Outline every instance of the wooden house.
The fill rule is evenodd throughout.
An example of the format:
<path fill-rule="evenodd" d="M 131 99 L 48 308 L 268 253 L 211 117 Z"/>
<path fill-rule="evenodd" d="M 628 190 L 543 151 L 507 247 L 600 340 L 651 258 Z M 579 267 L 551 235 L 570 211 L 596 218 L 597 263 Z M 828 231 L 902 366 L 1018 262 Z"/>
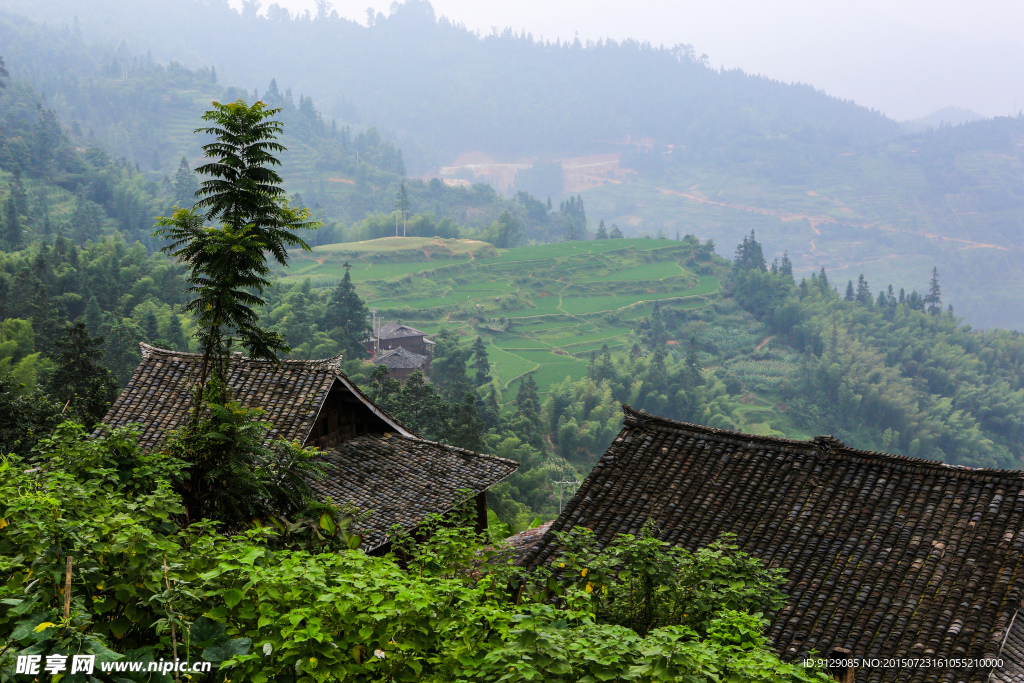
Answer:
<path fill-rule="evenodd" d="M 370 552 L 385 548 L 388 528 L 396 522 L 412 530 L 430 513 L 445 513 L 461 503 L 466 490 L 474 497 L 480 529 L 486 526 L 485 490 L 514 472 L 519 463 L 421 439 L 373 403 L 340 369 L 340 357 L 320 360 L 285 360 L 277 364 L 233 354 L 230 364 L 228 387 L 233 397 L 244 405 L 266 411 L 263 418 L 272 425 L 271 438 L 279 437 L 323 449 L 323 459 L 331 466 L 326 480 L 311 483 L 316 492 L 340 505 L 350 503 L 360 510 L 373 512 L 360 528 L 364 535 L 364 549 Z M 103 421 L 110 426 L 141 424 L 140 446 L 148 451 L 159 447 L 169 431 L 185 425 L 193 408 L 192 389 L 199 376 L 201 355 L 162 350 L 142 343 L 142 361 Z"/>
<path fill-rule="evenodd" d="M 402 347 L 397 347 L 377 354 L 369 361 L 373 364 L 387 367 L 391 376 L 403 382 L 416 370 L 420 370 L 426 372 L 429 368 L 430 357 L 413 353 Z"/>
<path fill-rule="evenodd" d="M 378 329 L 366 344 L 368 352 L 372 354 L 398 348 L 402 348 L 414 354 L 431 357 L 434 342 L 426 338 L 426 333 L 413 327 L 396 322 L 389 322 Z"/>
<path fill-rule="evenodd" d="M 773 618 L 766 635 L 783 660 L 803 660 L 810 652 L 878 661 L 878 665 L 831 672 L 839 681 L 892 681 L 1004 682 L 1024 680 L 1024 472 L 965 468 L 931 461 L 849 448 L 829 436 L 799 441 L 730 432 L 651 416 L 626 407 L 623 429 L 545 535 L 514 540 L 521 565 L 536 566 L 553 561 L 559 549 L 553 534 L 581 526 L 592 529 L 602 546 L 621 533 L 637 534 L 648 520 L 654 521 L 660 538 L 693 551 L 707 545 L 724 532 L 736 533 L 739 547 L 771 566 L 785 568 L 788 602 Z"/>

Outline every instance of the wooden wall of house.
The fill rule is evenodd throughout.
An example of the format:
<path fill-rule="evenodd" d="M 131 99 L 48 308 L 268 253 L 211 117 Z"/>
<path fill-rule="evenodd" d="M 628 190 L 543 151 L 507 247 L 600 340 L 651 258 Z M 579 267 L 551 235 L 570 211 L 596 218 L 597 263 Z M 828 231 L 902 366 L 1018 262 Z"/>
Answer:
<path fill-rule="evenodd" d="M 346 439 L 369 433 L 382 433 L 395 430 L 383 420 L 378 417 L 340 382 L 335 381 L 322 407 L 305 445 L 326 448 L 334 445 Z"/>

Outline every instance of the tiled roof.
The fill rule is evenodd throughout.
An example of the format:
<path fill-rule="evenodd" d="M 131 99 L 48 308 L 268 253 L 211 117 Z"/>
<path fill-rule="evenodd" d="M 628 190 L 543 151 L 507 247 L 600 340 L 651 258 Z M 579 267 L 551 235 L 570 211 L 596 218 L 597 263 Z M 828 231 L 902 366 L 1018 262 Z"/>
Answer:
<path fill-rule="evenodd" d="M 503 540 L 512 546 L 514 553 L 515 562 L 519 565 L 529 552 L 536 549 L 540 541 L 554 522 L 550 521 L 533 528 L 525 530 Z"/>
<path fill-rule="evenodd" d="M 708 545 L 723 532 L 736 533 L 740 547 L 771 566 L 787 568 L 785 592 L 790 598 L 771 623 L 767 635 L 784 660 L 800 659 L 812 649 L 825 655 L 835 647 L 847 647 L 855 657 L 991 658 L 1002 652 L 1008 668 L 1024 669 L 1024 623 L 1005 637 L 1024 596 L 1024 472 L 972 469 L 923 460 L 851 449 L 827 436 L 805 442 L 740 434 L 649 416 L 626 407 L 624 428 L 552 526 L 551 532 L 584 526 L 594 530 L 601 545 L 619 533 L 638 533 L 649 518 L 658 525 L 660 538 L 692 550 Z M 985 681 L 991 669 L 902 667 L 857 670 L 856 681 Z M 558 551 L 550 532 L 522 562 L 531 567 L 551 560 Z M 1019 680 L 1005 670 L 1003 681 Z"/>
<path fill-rule="evenodd" d="M 383 365 L 391 369 L 408 368 L 415 369 L 422 368 L 427 358 L 426 356 L 413 353 L 401 347 L 397 347 L 377 354 L 370 362 L 377 365 Z"/>
<path fill-rule="evenodd" d="M 376 338 L 381 339 L 393 339 L 416 336 L 424 336 L 426 333 L 415 328 L 396 322 L 390 322 L 377 329 Z"/>
<path fill-rule="evenodd" d="M 324 452 L 323 458 L 331 467 L 325 480 L 311 483 L 318 496 L 332 499 L 338 506 L 349 502 L 361 511 L 374 510 L 373 514 L 357 528 L 364 533 L 363 550 L 371 551 L 387 542 L 387 530 L 396 523 L 409 530 L 422 522 L 429 513 L 444 513 L 461 502 L 459 490 L 468 490 L 477 495 L 513 473 L 518 466 L 516 462 L 434 442 L 390 434 L 366 435 L 350 439 Z"/>
<path fill-rule="evenodd" d="M 284 360 L 277 364 L 237 355 L 231 359 L 228 384 L 234 398 L 245 405 L 266 410 L 263 418 L 274 426 L 269 436 L 304 442 L 335 380 L 340 381 L 367 406 L 400 431 L 408 432 L 378 408 L 340 372 L 340 357 L 317 360 Z M 140 422 L 145 428 L 138 441 L 142 448 L 148 450 L 158 446 L 167 432 L 182 426 L 188 418 L 193 404 L 191 391 L 200 374 L 201 355 L 165 350 L 141 344 L 142 360 L 129 382 L 102 421 L 112 427 Z"/>

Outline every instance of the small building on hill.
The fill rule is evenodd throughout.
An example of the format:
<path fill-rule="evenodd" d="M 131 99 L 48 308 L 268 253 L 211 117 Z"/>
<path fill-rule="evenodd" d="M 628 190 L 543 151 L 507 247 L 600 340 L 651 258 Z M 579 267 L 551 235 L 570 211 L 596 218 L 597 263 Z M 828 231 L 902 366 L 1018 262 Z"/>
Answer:
<path fill-rule="evenodd" d="M 369 361 L 374 365 L 383 365 L 388 368 L 391 377 L 403 382 L 416 370 L 426 371 L 429 366 L 429 357 L 413 353 L 402 347 L 397 347 L 377 354 Z"/>
<path fill-rule="evenodd" d="M 770 566 L 786 568 L 788 602 L 774 617 L 766 635 L 783 660 L 802 660 L 811 652 L 880 660 L 878 665 L 836 673 L 841 681 L 1024 681 L 1024 492 L 1024 472 L 965 468 L 932 461 L 852 449 L 830 437 L 798 441 L 736 433 L 654 417 L 625 407 L 624 428 L 544 536 L 514 539 L 521 565 L 530 567 L 551 562 L 559 551 L 554 534 L 580 526 L 591 528 L 602 546 L 621 533 L 637 534 L 648 520 L 654 521 L 661 539 L 693 551 L 709 544 L 725 531 L 734 533 L 741 548 Z"/>
<path fill-rule="evenodd" d="M 366 343 L 368 353 L 380 353 L 391 349 L 402 348 L 414 354 L 431 357 L 434 342 L 426 338 L 426 333 L 413 327 L 396 322 L 389 322 L 377 330 Z"/>
<path fill-rule="evenodd" d="M 364 549 L 371 552 L 385 547 L 388 527 L 398 522 L 408 529 L 416 528 L 429 513 L 444 513 L 462 503 L 466 490 L 474 496 L 480 529 L 486 527 L 485 491 L 515 471 L 519 463 L 421 439 L 373 403 L 340 369 L 340 357 L 318 360 L 285 360 L 278 363 L 252 359 L 237 353 L 231 359 L 227 386 L 236 400 L 247 406 L 265 410 L 263 418 L 273 426 L 270 435 L 322 448 L 324 461 L 330 465 L 327 480 L 312 483 L 314 490 L 339 505 L 349 503 L 364 511 L 374 511 L 358 528 L 364 535 Z M 185 426 L 193 408 L 192 388 L 200 373 L 201 355 L 164 350 L 141 343 L 142 361 L 102 422 L 113 427 L 137 423 L 142 427 L 139 443 L 144 450 L 158 449 L 169 431 Z"/>

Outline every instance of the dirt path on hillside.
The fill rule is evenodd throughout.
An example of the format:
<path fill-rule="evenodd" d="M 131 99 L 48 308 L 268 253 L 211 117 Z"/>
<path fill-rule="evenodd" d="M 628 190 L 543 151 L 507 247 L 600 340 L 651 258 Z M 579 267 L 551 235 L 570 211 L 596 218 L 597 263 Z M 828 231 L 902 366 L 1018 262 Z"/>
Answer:
<path fill-rule="evenodd" d="M 658 188 L 659 192 L 683 197 L 691 201 L 771 216 L 777 218 L 783 222 L 795 220 L 807 220 L 815 235 L 821 235 L 817 225 L 840 223 L 838 219 L 825 215 L 808 215 L 778 211 L 764 208 L 718 201 L 696 194 L 664 188 Z M 935 240 L 947 241 L 959 244 L 964 249 L 989 248 L 998 250 L 1007 251 L 1007 247 L 999 245 L 979 242 L 919 231 L 905 230 L 877 223 L 860 223 L 850 222 L 848 224 L 863 228 L 873 227 L 885 231 L 922 237 Z M 810 243 L 811 250 L 816 250 L 813 238 Z"/>
<path fill-rule="evenodd" d="M 763 340 L 760 343 L 756 348 L 754 352 L 758 352 L 767 344 L 773 339 L 773 335 L 767 337 Z"/>

